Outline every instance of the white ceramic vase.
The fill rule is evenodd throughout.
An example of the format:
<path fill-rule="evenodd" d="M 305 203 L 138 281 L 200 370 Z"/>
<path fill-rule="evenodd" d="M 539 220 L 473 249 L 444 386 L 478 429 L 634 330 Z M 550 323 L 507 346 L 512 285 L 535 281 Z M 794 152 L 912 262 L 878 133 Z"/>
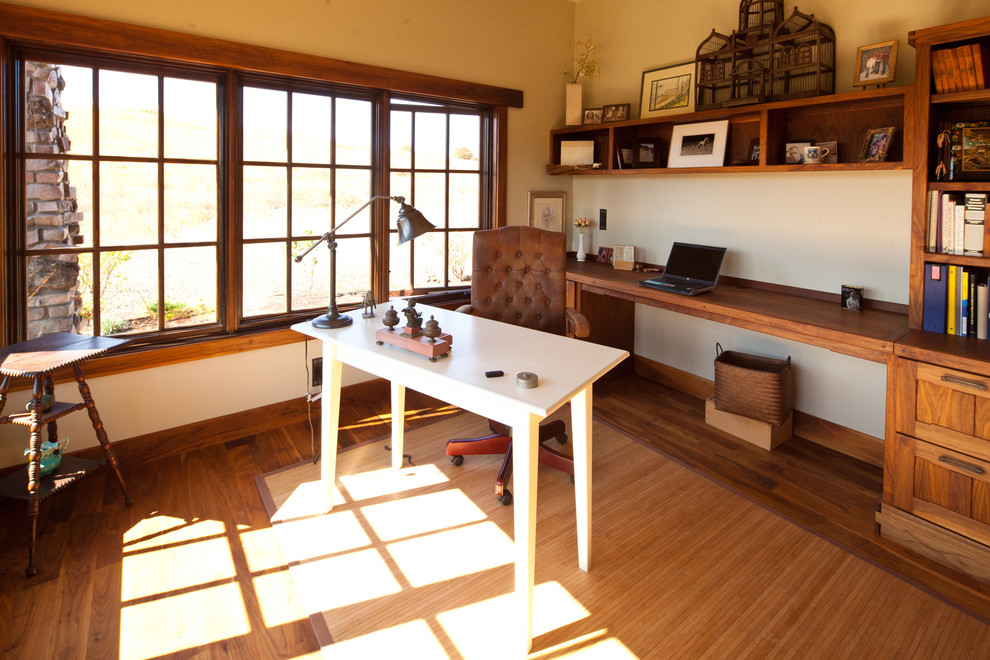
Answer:
<path fill-rule="evenodd" d="M 566 125 L 580 125 L 583 123 L 582 86 L 580 83 L 569 83 L 566 85 L 565 108 L 565 121 Z"/>
<path fill-rule="evenodd" d="M 586 260 L 584 244 L 585 233 L 582 229 L 579 233 L 579 241 L 577 251 L 577 260 L 582 262 Z"/>

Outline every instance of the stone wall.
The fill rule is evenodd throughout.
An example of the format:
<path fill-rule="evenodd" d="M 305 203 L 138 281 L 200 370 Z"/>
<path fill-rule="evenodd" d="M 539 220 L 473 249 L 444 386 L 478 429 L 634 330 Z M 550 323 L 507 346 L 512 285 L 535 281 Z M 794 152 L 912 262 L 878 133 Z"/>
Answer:
<path fill-rule="evenodd" d="M 31 250 L 72 247 L 81 243 L 80 223 L 83 214 L 78 209 L 75 188 L 69 184 L 69 160 L 58 158 L 59 154 L 69 153 L 70 145 L 64 124 L 67 114 L 61 104 L 61 94 L 65 84 L 57 66 L 36 62 L 26 62 L 26 105 L 25 148 L 28 153 L 52 155 L 46 159 L 26 159 L 26 249 Z M 79 293 L 79 262 L 76 254 L 60 254 L 49 256 L 31 256 L 27 264 L 27 291 L 28 338 L 55 332 L 80 332 L 82 299 Z"/>

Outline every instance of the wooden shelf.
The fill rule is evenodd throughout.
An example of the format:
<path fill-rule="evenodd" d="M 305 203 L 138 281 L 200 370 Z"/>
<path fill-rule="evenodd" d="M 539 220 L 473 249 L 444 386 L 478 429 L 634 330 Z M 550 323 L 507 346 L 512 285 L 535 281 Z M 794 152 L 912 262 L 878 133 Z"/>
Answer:
<path fill-rule="evenodd" d="M 79 458 L 71 456 L 63 456 L 58 467 L 51 473 L 40 478 L 40 483 L 37 496 L 39 500 L 53 494 L 102 467 L 107 462 Z M 0 480 L 0 496 L 27 501 L 32 498 L 27 489 L 28 481 L 27 468 L 24 467 Z"/>
<path fill-rule="evenodd" d="M 604 175 L 643 175 L 831 171 L 865 171 L 910 169 L 912 165 L 904 160 L 905 109 L 910 88 L 895 87 L 752 105 L 701 111 L 692 113 L 595 125 L 563 127 L 550 132 L 548 174 L 573 176 Z M 725 166 L 696 168 L 622 167 L 616 158 L 617 149 L 634 147 L 640 140 L 651 139 L 659 143 L 658 158 L 665 163 L 673 126 L 680 124 L 713 121 L 727 118 L 730 123 Z M 807 141 L 834 141 L 838 143 L 839 162 L 834 164 L 798 165 L 783 163 L 785 143 Z M 895 140 L 885 163 L 859 163 L 858 156 L 868 129 L 880 126 L 895 126 Z M 568 140 L 592 140 L 595 144 L 595 160 L 600 166 L 559 166 L 560 144 Z M 750 165 L 749 155 L 754 144 L 760 145 L 760 160 Z"/>

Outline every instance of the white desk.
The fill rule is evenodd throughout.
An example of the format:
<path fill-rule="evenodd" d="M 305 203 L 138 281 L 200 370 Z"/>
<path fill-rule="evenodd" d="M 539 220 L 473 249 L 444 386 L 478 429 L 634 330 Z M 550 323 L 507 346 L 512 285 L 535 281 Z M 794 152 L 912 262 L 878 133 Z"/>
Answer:
<path fill-rule="evenodd" d="M 590 569 L 592 383 L 628 356 L 626 351 L 423 305 L 416 305 L 425 320 L 434 315 L 443 331 L 452 335 L 451 356 L 431 362 L 423 356 L 386 344 L 378 347 L 374 337 L 390 304 L 400 311 L 407 305 L 405 300 L 394 300 L 378 306 L 377 318 L 362 319 L 359 312 L 352 313 L 353 325 L 338 329 L 319 329 L 306 322 L 291 326 L 298 332 L 322 340 L 324 367 L 321 446 L 321 478 L 325 485 L 326 511 L 331 511 L 335 473 L 342 365 L 347 364 L 391 381 L 392 431 L 392 467 L 398 470 L 402 466 L 405 387 L 413 389 L 485 417 L 505 423 L 513 429 L 514 492 L 515 588 L 521 602 L 519 628 L 521 651 L 529 652 L 532 638 L 538 436 L 538 423 L 570 400 L 571 406 L 579 567 L 586 571 Z M 515 374 L 526 371 L 538 374 L 539 386 L 533 389 L 516 388 Z M 506 373 L 502 378 L 487 379 L 483 372 L 498 369 Z"/>

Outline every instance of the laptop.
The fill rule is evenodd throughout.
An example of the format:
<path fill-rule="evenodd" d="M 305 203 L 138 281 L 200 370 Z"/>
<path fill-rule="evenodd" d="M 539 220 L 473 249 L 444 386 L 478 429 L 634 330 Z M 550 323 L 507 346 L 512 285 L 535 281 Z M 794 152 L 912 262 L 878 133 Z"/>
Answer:
<path fill-rule="evenodd" d="M 726 248 L 674 242 L 667 260 L 662 276 L 639 281 L 640 285 L 684 295 L 695 295 L 713 290 L 719 275 Z"/>

